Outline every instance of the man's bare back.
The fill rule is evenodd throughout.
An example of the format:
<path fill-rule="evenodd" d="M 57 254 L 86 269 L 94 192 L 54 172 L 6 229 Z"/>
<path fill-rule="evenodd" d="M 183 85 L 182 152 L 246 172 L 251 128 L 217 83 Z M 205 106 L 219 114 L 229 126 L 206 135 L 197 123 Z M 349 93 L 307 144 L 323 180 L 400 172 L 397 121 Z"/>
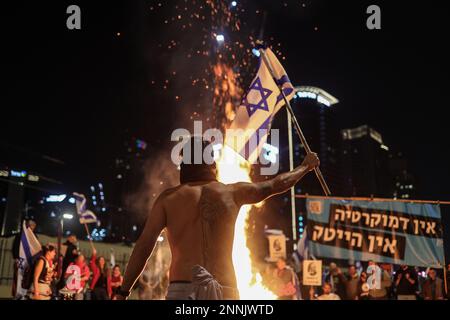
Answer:
<path fill-rule="evenodd" d="M 172 254 L 172 258 L 170 274 L 170 281 L 192 281 L 192 266 L 199 265 L 207 269 L 222 286 L 236 287 L 236 281 L 232 261 L 232 252 L 235 222 L 240 207 L 245 204 L 254 204 L 274 195 L 287 191 L 305 175 L 320 164 L 316 154 L 311 153 L 306 156 L 302 164 L 291 172 L 280 174 L 269 180 L 257 183 L 238 183 L 226 185 L 216 181 L 203 181 L 182 184 L 177 187 L 166 190 L 157 199 L 147 219 L 144 229 L 135 246 L 125 273 L 123 285 L 123 292 L 129 292 L 144 268 L 146 263 L 152 252 L 158 237 L 162 230 L 166 227 Z"/>
<path fill-rule="evenodd" d="M 232 252 L 235 221 L 240 208 L 233 197 L 232 186 L 228 186 L 218 182 L 201 182 L 184 184 L 163 193 L 161 198 L 166 216 L 166 228 L 172 255 L 172 261 L 170 271 L 170 281 L 192 281 L 192 266 L 200 265 L 207 269 L 222 285 L 236 287 L 236 281 L 232 261 Z"/>

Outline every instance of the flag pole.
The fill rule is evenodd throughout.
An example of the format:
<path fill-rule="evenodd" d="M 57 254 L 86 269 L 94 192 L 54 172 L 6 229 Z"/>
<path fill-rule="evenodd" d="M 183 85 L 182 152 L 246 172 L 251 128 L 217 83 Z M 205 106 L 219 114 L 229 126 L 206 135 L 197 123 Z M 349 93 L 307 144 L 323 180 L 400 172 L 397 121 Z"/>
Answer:
<path fill-rule="evenodd" d="M 295 190 L 295 186 L 293 186 L 290 191 L 291 197 L 291 211 L 292 233 L 294 251 L 296 248 L 297 233 L 296 220 L 296 205 Z M 287 114 L 288 135 L 289 153 L 289 170 L 292 171 L 294 170 L 294 158 L 293 145 L 292 124 L 291 115 L 288 111 Z"/>
<path fill-rule="evenodd" d="M 311 153 L 311 150 L 297 120 L 289 101 L 283 91 L 282 85 L 278 85 L 279 88 L 287 109 L 290 115 L 298 135 L 307 153 Z M 330 197 L 331 192 L 318 166 L 314 170 L 317 177 L 325 195 Z M 259 49 L 262 59 L 274 79 L 276 79 L 275 73 L 270 62 L 267 57 L 263 49 Z"/>
<path fill-rule="evenodd" d="M 84 223 L 84 226 L 87 234 L 88 240 L 89 240 L 92 251 L 94 250 L 94 248 L 93 241 L 92 241 L 88 227 L 86 223 Z"/>

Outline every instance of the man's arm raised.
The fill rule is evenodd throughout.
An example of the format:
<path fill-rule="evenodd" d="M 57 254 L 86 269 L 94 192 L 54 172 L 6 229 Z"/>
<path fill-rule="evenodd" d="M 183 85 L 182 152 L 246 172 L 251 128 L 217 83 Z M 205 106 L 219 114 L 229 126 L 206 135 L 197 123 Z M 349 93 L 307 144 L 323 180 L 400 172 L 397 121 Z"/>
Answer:
<path fill-rule="evenodd" d="M 163 206 L 163 202 L 160 195 L 156 201 L 146 221 L 144 229 L 136 243 L 127 266 L 120 292 L 125 293 L 120 295 L 119 299 L 122 299 L 126 296 L 125 292 L 130 292 L 136 281 L 142 273 L 149 258 L 154 248 L 157 239 L 166 225 L 166 215 Z"/>
<path fill-rule="evenodd" d="M 302 164 L 290 172 L 282 173 L 271 179 L 263 182 L 253 183 L 237 183 L 232 185 L 233 189 L 234 198 L 237 204 L 240 205 L 258 203 L 271 196 L 282 193 L 288 190 L 292 187 L 309 172 L 311 171 L 320 164 L 317 154 L 313 153 L 306 154 L 306 156 Z"/>

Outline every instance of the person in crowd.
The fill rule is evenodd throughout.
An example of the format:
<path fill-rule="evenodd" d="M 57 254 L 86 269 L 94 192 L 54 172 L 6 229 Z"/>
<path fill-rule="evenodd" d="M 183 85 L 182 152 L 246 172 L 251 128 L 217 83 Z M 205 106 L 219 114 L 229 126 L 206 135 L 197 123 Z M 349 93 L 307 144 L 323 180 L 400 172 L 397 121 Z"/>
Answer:
<path fill-rule="evenodd" d="M 22 232 L 19 232 L 14 238 L 12 249 L 12 253 L 14 261 L 13 270 L 13 279 L 11 291 L 12 297 L 16 298 L 16 297 L 17 293 L 17 283 L 18 273 L 20 262 L 20 244 L 21 240 Z M 33 234 L 35 230 L 37 225 L 35 221 L 30 219 L 26 222 L 26 226 L 32 230 Z M 21 298 L 22 297 L 17 297 L 17 298 Z M 36 237 L 37 239 L 37 235 L 35 235 Z"/>
<path fill-rule="evenodd" d="M 367 277 L 368 279 L 367 273 L 364 271 L 362 271 L 359 278 L 358 287 L 358 300 L 368 300 L 370 299 L 369 292 L 369 287 L 367 281 Z"/>
<path fill-rule="evenodd" d="M 90 267 L 93 273 L 92 281 L 90 288 L 91 288 L 92 300 L 109 300 L 112 294 L 111 281 L 111 277 L 109 269 L 107 266 L 105 258 L 101 256 L 97 258 L 97 252 L 94 248 L 90 263 Z"/>
<path fill-rule="evenodd" d="M 71 234 L 67 237 L 67 241 L 63 244 L 67 246 L 67 248 L 64 257 L 62 267 L 62 274 L 65 274 L 65 272 L 68 266 L 72 263 L 74 263 L 79 254 L 78 242 L 77 238 L 75 234 Z"/>
<path fill-rule="evenodd" d="M 391 278 L 388 272 L 384 269 L 380 268 L 376 262 L 371 259 L 368 263 L 368 267 L 366 272 L 368 277 L 367 276 L 367 281 L 369 289 L 369 296 L 371 300 L 387 300 L 392 282 Z"/>
<path fill-rule="evenodd" d="M 358 298 L 359 293 L 358 291 L 359 279 L 355 265 L 350 265 L 348 269 L 348 275 L 344 275 L 340 269 L 338 269 L 338 273 L 339 281 L 343 283 L 345 287 L 345 294 L 342 298 L 349 300 L 357 300 Z"/>
<path fill-rule="evenodd" d="M 397 299 L 400 300 L 416 300 L 416 290 L 417 286 L 418 278 L 417 272 L 412 268 L 411 268 L 406 265 L 401 265 L 395 274 L 394 281 L 396 289 Z"/>
<path fill-rule="evenodd" d="M 297 293 L 298 288 L 296 288 L 296 283 L 299 283 L 296 280 L 296 275 L 293 269 L 287 266 L 285 258 L 279 258 L 276 263 L 276 268 L 274 272 L 275 289 L 279 300 L 297 300 Z"/>
<path fill-rule="evenodd" d="M 66 280 L 66 287 L 67 285 L 67 281 L 71 275 L 74 275 L 75 271 L 71 272 L 69 267 L 73 265 L 77 266 L 79 269 L 79 275 L 80 288 L 78 292 L 77 292 L 75 296 L 75 300 L 83 300 L 84 298 L 86 288 L 86 284 L 90 277 L 90 270 L 86 263 L 85 258 L 83 254 L 79 254 L 75 259 L 75 261 L 71 263 L 70 264 L 66 270 L 64 277 Z"/>
<path fill-rule="evenodd" d="M 31 288 L 31 300 L 50 300 L 52 295 L 52 291 L 50 286 L 52 282 L 55 275 L 54 270 L 54 261 L 56 253 L 56 248 L 52 245 L 46 245 L 42 247 L 42 256 L 40 256 L 35 265 L 33 275 L 33 280 Z"/>
<path fill-rule="evenodd" d="M 322 287 L 322 296 L 321 294 L 318 298 L 317 296 L 317 300 L 341 300 L 339 296 L 336 294 L 332 292 L 332 287 L 330 283 L 326 282 L 325 282 Z"/>
<path fill-rule="evenodd" d="M 112 298 L 113 300 L 115 296 L 122 285 L 123 281 L 123 277 L 121 273 L 121 270 L 119 265 L 115 265 L 112 270 L 111 281 L 112 294 Z"/>
<path fill-rule="evenodd" d="M 444 298 L 444 293 L 443 282 L 440 278 L 436 276 L 436 270 L 432 268 L 428 270 L 428 276 L 427 280 L 423 283 L 422 289 L 422 293 L 424 300 L 443 300 Z"/>
<path fill-rule="evenodd" d="M 332 292 L 336 294 L 340 297 L 345 297 L 346 288 L 341 276 L 338 275 L 343 273 L 341 271 L 337 266 L 336 263 L 332 262 L 329 266 L 329 271 L 327 275 L 325 277 L 324 282 L 328 283 L 332 286 L 331 287 Z"/>

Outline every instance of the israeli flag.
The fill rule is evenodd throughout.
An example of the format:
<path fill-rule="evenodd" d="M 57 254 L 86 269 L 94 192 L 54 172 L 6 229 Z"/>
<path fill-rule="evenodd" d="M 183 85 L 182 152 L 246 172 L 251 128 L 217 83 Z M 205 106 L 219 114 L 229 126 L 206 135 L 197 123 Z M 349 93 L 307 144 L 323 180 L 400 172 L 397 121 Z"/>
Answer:
<path fill-rule="evenodd" d="M 85 212 L 81 214 L 79 218 L 80 224 L 84 224 L 95 223 L 97 222 L 97 218 L 95 214 L 91 211 L 90 210 L 86 210 Z"/>
<path fill-rule="evenodd" d="M 259 156 L 267 139 L 273 117 L 276 113 L 285 103 L 279 88 L 279 85 L 288 99 L 290 99 L 295 95 L 294 88 L 281 64 L 273 52 L 268 48 L 262 49 L 274 72 L 274 78 L 260 56 L 259 66 L 257 74 L 243 98 L 242 102 L 236 112 L 236 116 L 229 129 L 234 131 L 228 130 L 225 140 L 226 144 L 251 163 L 255 163 Z"/>
<path fill-rule="evenodd" d="M 298 240 L 297 247 L 297 252 L 299 256 L 300 260 L 316 260 L 315 256 L 309 252 L 309 240 L 307 230 L 308 226 L 305 226 L 302 238 Z"/>
<path fill-rule="evenodd" d="M 27 268 L 32 266 L 33 261 L 41 254 L 42 247 L 31 229 L 27 226 L 25 220 L 23 223 L 20 243 L 19 254 L 19 260 L 17 282 L 17 289 L 16 298 L 23 297 L 27 294 L 27 290 L 22 288 L 22 281 L 24 273 Z"/>
<path fill-rule="evenodd" d="M 301 239 L 299 239 L 297 246 L 297 252 L 301 261 L 310 259 L 309 258 L 309 243 L 307 235 L 306 226 L 303 235 Z"/>
<path fill-rule="evenodd" d="M 85 195 L 74 192 L 73 195 L 75 199 L 77 212 L 79 216 L 79 220 L 80 224 L 84 224 L 95 223 L 97 222 L 97 218 L 95 214 L 91 211 L 87 209 L 86 204 L 86 200 Z"/>
<path fill-rule="evenodd" d="M 86 200 L 85 195 L 74 192 L 73 195 L 75 199 L 75 201 L 77 212 L 80 215 L 87 210 L 86 207 Z"/>

